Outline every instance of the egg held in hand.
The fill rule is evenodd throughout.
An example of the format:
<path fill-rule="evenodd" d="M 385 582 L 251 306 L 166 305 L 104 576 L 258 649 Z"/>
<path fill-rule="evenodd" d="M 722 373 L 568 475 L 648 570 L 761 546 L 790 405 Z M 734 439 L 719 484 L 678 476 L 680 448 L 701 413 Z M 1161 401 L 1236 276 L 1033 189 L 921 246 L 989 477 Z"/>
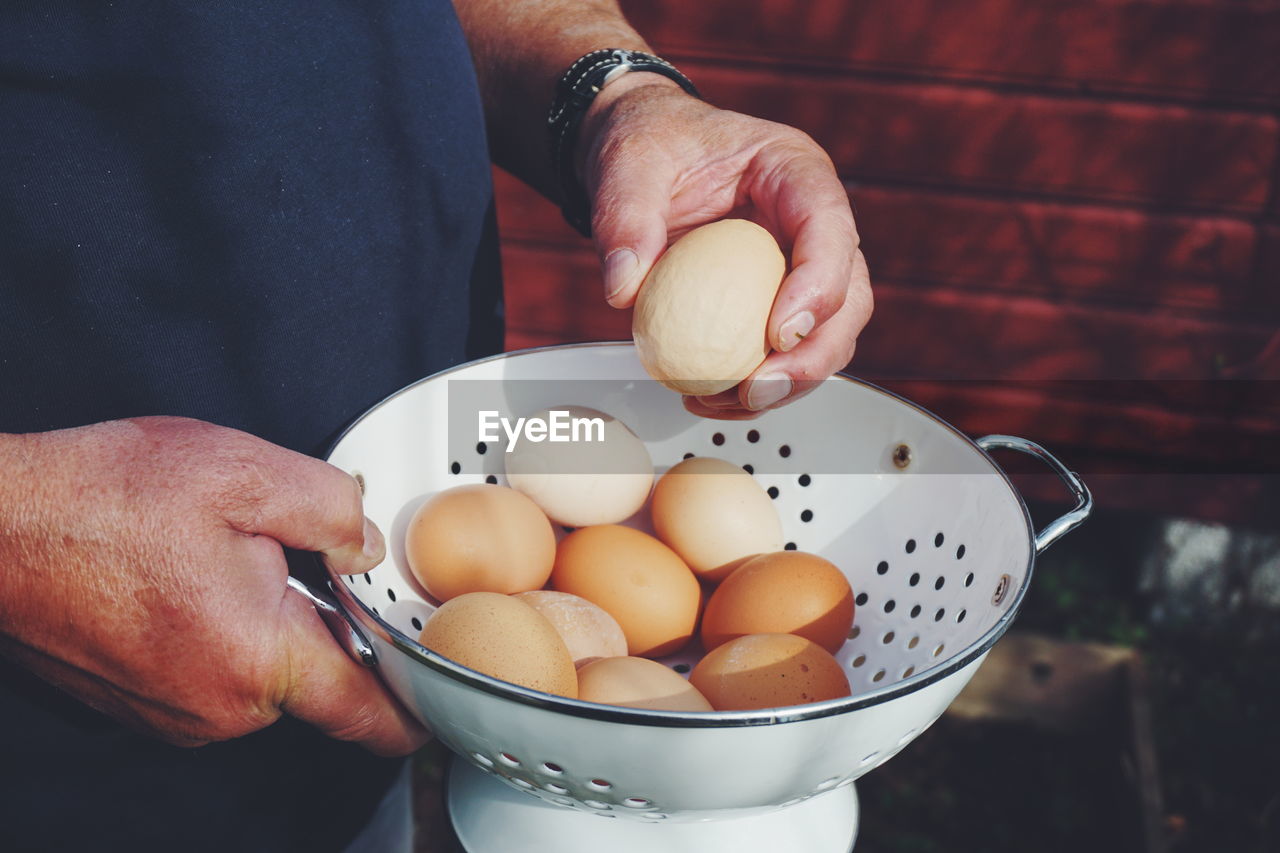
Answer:
<path fill-rule="evenodd" d="M 679 393 L 701 396 L 719 393 L 738 384 L 760 365 L 771 349 L 767 339 L 767 322 L 786 270 L 786 260 L 772 235 L 760 225 L 742 219 L 726 219 L 696 228 L 674 242 L 652 267 L 637 295 L 632 330 L 639 359 L 650 376 Z"/>
<path fill-rule="evenodd" d="M 603 412 L 579 406 L 555 406 L 530 417 L 544 422 L 570 424 L 559 433 L 568 440 L 521 440 L 504 457 L 507 480 L 512 487 L 530 497 L 552 521 L 566 526 L 577 527 L 621 522 L 636 513 L 647 499 L 653 484 L 653 466 L 645 444 L 622 422 Z"/>
<path fill-rule="evenodd" d="M 844 643 L 853 624 L 855 608 L 853 592 L 844 574 L 833 564 L 820 556 L 798 551 L 779 551 L 750 558 L 733 571 L 713 592 L 705 608 L 701 628 L 702 643 L 709 650 L 737 637 L 760 633 L 791 633 L 810 639 L 834 655 Z"/>
<path fill-rule="evenodd" d="M 627 655 L 627 643 L 625 635 L 615 619 L 597 605 L 579 596 L 555 590 L 536 590 L 517 594 L 513 597 L 531 606 L 548 620 L 564 640 L 577 668 L 596 659 Z"/>
<path fill-rule="evenodd" d="M 405 541 L 406 557 L 412 572 L 430 595 L 443 602 L 465 593 L 481 591 L 509 594 L 541 588 L 549 578 L 555 556 L 555 534 L 547 517 L 530 498 L 510 488 L 486 483 L 454 487 L 437 493 L 420 506 L 409 523 Z"/>
<path fill-rule="evenodd" d="M 715 582 L 722 580 L 744 560 L 757 554 L 782 550 L 784 542 L 781 521 L 769 495 L 751 475 L 734 463 L 711 457 L 695 457 L 680 462 L 665 473 L 654 488 L 651 505 L 651 514 L 657 537 L 679 554 L 701 580 Z"/>
<path fill-rule="evenodd" d="M 578 671 L 580 699 L 598 703 L 656 710 L 687 711 L 712 711 L 712 705 L 687 680 L 659 662 L 639 657 L 626 656 L 600 659 L 587 664 Z"/>
<path fill-rule="evenodd" d="M 554 589 L 580 596 L 602 608 L 617 620 L 627 639 L 628 654 L 635 656 L 659 656 L 677 651 L 690 640 L 695 629 L 700 605 L 700 586 L 693 574 L 677 554 L 657 539 L 637 530 L 617 525 L 603 525 L 579 529 L 564 538 L 558 546 L 551 582 Z"/>
<path fill-rule="evenodd" d="M 790 634 L 752 634 L 728 641 L 705 655 L 691 673 L 690 681 L 718 711 L 755 710 L 813 703 L 852 695 L 849 684 L 840 665 L 832 655 L 810 640 Z"/>
<path fill-rule="evenodd" d="M 570 652 L 559 634 L 548 620 L 527 604 L 512 596 L 488 592 L 471 592 L 454 597 L 439 607 L 426 622 L 418 640 L 423 646 L 458 663 L 496 678 L 536 690 L 573 698 L 577 698 L 577 675 Z"/>

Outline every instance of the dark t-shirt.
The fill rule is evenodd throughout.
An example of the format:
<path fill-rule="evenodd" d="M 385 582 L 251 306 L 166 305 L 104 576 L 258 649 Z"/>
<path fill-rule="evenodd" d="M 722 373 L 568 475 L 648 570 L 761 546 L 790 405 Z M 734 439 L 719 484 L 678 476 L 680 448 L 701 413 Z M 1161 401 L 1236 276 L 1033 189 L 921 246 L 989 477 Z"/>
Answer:
<path fill-rule="evenodd" d="M 320 455 L 346 423 L 381 397 L 421 376 L 500 348 L 499 285 L 483 120 L 468 50 L 448 0 L 217 2 L 58 1 L 0 3 L 0 432 L 39 431 L 145 414 L 185 415 L 235 427 L 303 452 Z M 340 850 L 366 820 L 399 764 L 327 739 L 288 718 L 256 735 L 195 750 L 174 749 L 123 729 L 10 665 L 0 661 L 0 846 L 7 850 Z"/>

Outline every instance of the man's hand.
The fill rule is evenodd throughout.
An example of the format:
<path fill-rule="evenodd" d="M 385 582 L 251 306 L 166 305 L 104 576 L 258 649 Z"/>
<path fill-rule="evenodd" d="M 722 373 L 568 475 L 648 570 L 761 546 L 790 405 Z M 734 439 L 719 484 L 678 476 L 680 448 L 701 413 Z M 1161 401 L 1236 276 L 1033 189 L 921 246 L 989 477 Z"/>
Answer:
<path fill-rule="evenodd" d="M 283 546 L 319 552 L 337 572 L 366 572 L 385 556 L 382 535 L 363 516 L 358 486 L 350 476 L 326 463 L 288 451 L 241 432 L 183 418 L 145 418 L 27 436 L 0 437 L 0 651 L 85 702 L 135 728 L 184 747 L 232 738 L 267 727 L 284 712 L 307 721 L 335 738 L 358 742 L 379 754 L 406 754 L 424 743 L 427 734 L 370 672 L 348 658 L 307 601 L 288 589 Z"/>
<path fill-rule="evenodd" d="M 689 411 L 713 418 L 746 418 L 795 399 L 847 364 L 872 310 L 870 283 L 848 199 L 829 158 L 811 138 L 793 128 L 712 107 L 690 96 L 660 75 L 633 72 L 604 88 L 581 127 L 582 174 L 593 202 L 593 235 L 604 266 L 605 299 L 619 309 L 632 305 L 647 271 L 671 241 L 696 226 L 724 218 L 746 218 L 764 226 L 777 239 L 789 261 L 789 271 L 780 288 L 768 325 L 767 338 L 774 350 L 754 373 L 734 388 L 717 395 L 684 400 Z"/>

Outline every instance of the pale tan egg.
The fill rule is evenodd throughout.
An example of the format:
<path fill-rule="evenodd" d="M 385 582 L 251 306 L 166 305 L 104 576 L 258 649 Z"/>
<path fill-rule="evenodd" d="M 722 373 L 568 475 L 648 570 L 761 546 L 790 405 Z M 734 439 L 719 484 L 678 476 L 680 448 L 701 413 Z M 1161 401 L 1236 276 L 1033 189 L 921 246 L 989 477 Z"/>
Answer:
<path fill-rule="evenodd" d="M 854 618 L 854 596 L 847 578 L 834 564 L 819 556 L 803 552 L 784 550 L 752 557 L 734 570 L 712 593 L 704 611 L 701 627 L 702 644 L 709 650 L 739 636 L 763 633 L 792 633 L 813 641 L 834 655 L 846 640 Z"/>
<path fill-rule="evenodd" d="M 599 659 L 578 670 L 579 698 L 585 701 L 647 709 L 681 711 L 712 711 L 712 705 L 687 680 L 661 663 L 645 658 L 625 656 Z"/>
<path fill-rule="evenodd" d="M 533 689 L 573 698 L 577 698 L 577 676 L 569 650 L 551 623 L 531 606 L 515 597 L 492 592 L 473 592 L 459 595 L 442 604 L 426 622 L 418 640 L 422 645 L 465 666 L 499 679 Z"/>
<path fill-rule="evenodd" d="M 532 500 L 511 488 L 486 483 L 453 487 L 433 495 L 414 513 L 407 530 L 405 543 L 408 566 L 430 595 L 442 602 L 465 593 L 483 591 L 510 594 L 544 587 L 554 562 L 555 537 L 550 521 Z"/>
<path fill-rule="evenodd" d="M 722 580 L 746 558 L 762 553 L 782 550 L 784 542 L 781 521 L 769 495 L 751 475 L 734 463 L 711 457 L 694 457 L 676 464 L 660 478 L 654 489 L 651 506 L 651 516 L 658 537 L 679 554 L 701 580 L 715 582 Z"/>
<path fill-rule="evenodd" d="M 786 270 L 786 261 L 774 237 L 762 226 L 742 219 L 726 219 L 693 229 L 671 245 L 650 270 L 637 296 L 632 327 L 638 357 L 650 376 L 678 392 L 702 396 L 727 390 L 752 373 L 768 355 L 767 322 Z"/>
<path fill-rule="evenodd" d="M 579 596 L 555 590 L 536 590 L 516 594 L 514 597 L 528 604 L 544 616 L 553 626 L 564 640 L 577 668 L 596 659 L 627 655 L 627 640 L 617 621 L 599 606 Z"/>
<path fill-rule="evenodd" d="M 840 665 L 832 655 L 810 640 L 790 634 L 752 634 L 728 641 L 705 655 L 691 673 L 690 681 L 717 710 L 753 710 L 805 704 L 849 696 L 851 692 L 848 681 Z"/>
<path fill-rule="evenodd" d="M 530 416 L 530 420 L 547 424 L 546 436 L 536 441 L 525 434 L 505 456 L 505 471 L 509 485 L 528 496 L 556 523 L 574 527 L 621 522 L 636 513 L 647 499 L 653 485 L 653 465 L 645 444 L 622 422 L 603 412 L 583 407 L 566 405 L 553 407 Z"/>
<path fill-rule="evenodd" d="M 560 541 L 551 580 L 554 589 L 580 596 L 598 605 L 615 618 L 625 634 L 629 655 L 659 656 L 676 651 L 687 643 L 695 630 L 700 602 L 700 586 L 693 574 L 676 553 L 655 538 L 632 528 L 615 525 L 603 525 L 578 529 Z"/>

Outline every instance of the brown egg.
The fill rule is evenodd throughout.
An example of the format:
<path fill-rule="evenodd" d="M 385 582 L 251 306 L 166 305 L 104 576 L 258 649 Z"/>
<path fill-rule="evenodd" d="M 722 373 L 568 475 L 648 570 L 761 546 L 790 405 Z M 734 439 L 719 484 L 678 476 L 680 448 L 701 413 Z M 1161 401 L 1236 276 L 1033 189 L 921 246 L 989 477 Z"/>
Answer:
<path fill-rule="evenodd" d="M 704 646 L 709 650 L 739 636 L 763 633 L 791 633 L 810 639 L 834 655 L 846 640 L 854 618 L 854 596 L 848 580 L 835 565 L 819 556 L 797 551 L 779 551 L 750 558 L 730 574 L 712 593 L 703 615 L 701 634 Z"/>
<path fill-rule="evenodd" d="M 615 619 L 599 606 L 577 595 L 553 590 L 537 590 L 516 594 L 514 597 L 530 605 L 548 620 L 564 640 L 577 667 L 598 659 L 625 656 L 627 652 L 626 637 Z"/>
<path fill-rule="evenodd" d="M 664 665 L 650 659 L 635 657 L 614 657 L 600 659 L 586 665 L 578 671 L 580 699 L 598 703 L 659 710 L 688 711 L 712 711 L 712 705 L 687 680 Z"/>
<path fill-rule="evenodd" d="M 715 582 L 723 579 L 745 558 L 783 549 L 783 537 L 781 521 L 770 497 L 754 478 L 740 467 L 724 460 L 707 457 L 695 457 L 677 464 L 661 477 L 654 489 L 651 505 L 652 520 L 658 537 L 680 555 L 700 579 Z"/>
<path fill-rule="evenodd" d="M 453 487 L 430 497 L 413 515 L 406 534 L 406 556 L 411 570 L 430 595 L 443 602 L 464 593 L 483 591 L 509 594 L 541 588 L 550 575 L 555 553 L 555 536 L 549 520 L 530 498 L 510 488 L 486 483 Z"/>
<path fill-rule="evenodd" d="M 693 574 L 676 553 L 656 539 L 635 529 L 616 525 L 603 525 L 578 529 L 563 539 L 558 548 L 551 580 L 554 589 L 580 596 L 598 605 L 615 618 L 626 636 L 628 652 L 632 655 L 659 656 L 673 652 L 685 645 L 695 631 L 700 597 L 699 585 Z"/>
<path fill-rule="evenodd" d="M 439 607 L 426 622 L 418 640 L 422 645 L 467 667 L 500 679 L 537 690 L 573 698 L 577 698 L 577 676 L 569 650 L 551 623 L 529 605 L 512 596 L 488 592 L 471 592 L 454 597 Z"/>
<path fill-rule="evenodd" d="M 752 710 L 812 703 L 851 695 L 848 681 L 840 665 L 831 654 L 807 639 L 789 634 L 752 634 L 726 642 L 704 656 L 691 673 L 690 681 L 711 703 L 716 710 Z"/>

